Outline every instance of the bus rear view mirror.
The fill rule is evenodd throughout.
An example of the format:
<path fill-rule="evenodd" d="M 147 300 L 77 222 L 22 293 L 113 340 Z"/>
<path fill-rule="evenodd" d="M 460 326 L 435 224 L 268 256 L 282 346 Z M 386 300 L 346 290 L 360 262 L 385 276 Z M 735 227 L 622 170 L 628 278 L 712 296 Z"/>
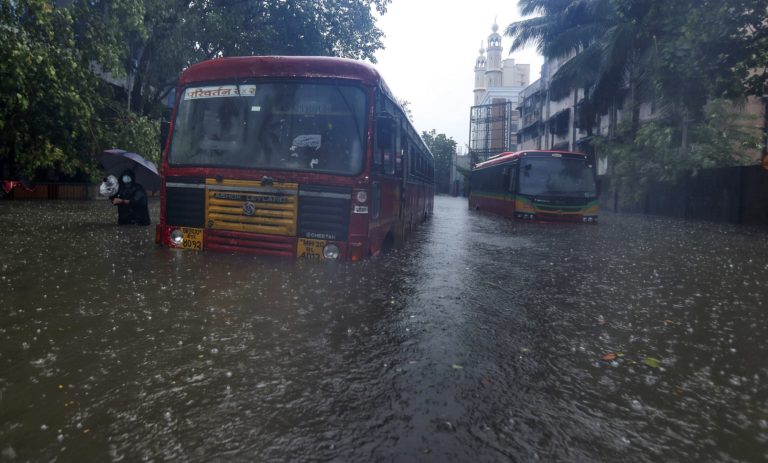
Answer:
<path fill-rule="evenodd" d="M 170 125 L 172 112 L 172 108 L 164 108 L 161 118 L 160 125 L 159 140 L 158 138 L 161 153 L 165 151 L 167 141 L 170 130 Z"/>

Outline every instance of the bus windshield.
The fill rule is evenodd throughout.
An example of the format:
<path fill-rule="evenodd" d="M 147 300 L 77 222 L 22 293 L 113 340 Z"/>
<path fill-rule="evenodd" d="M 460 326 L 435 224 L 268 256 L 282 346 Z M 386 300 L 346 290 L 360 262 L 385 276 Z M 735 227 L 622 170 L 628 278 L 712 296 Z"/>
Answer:
<path fill-rule="evenodd" d="M 168 161 L 171 165 L 228 167 L 318 171 L 347 175 L 357 175 L 363 168 L 366 96 L 361 88 L 346 85 L 306 83 L 291 81 L 245 84 L 193 86 L 185 88 L 179 103 Z"/>
<path fill-rule="evenodd" d="M 539 196 L 592 197 L 597 196 L 594 171 L 593 167 L 587 160 L 554 156 L 552 157 L 533 157 L 525 158 L 522 162 L 520 173 L 519 194 Z"/>

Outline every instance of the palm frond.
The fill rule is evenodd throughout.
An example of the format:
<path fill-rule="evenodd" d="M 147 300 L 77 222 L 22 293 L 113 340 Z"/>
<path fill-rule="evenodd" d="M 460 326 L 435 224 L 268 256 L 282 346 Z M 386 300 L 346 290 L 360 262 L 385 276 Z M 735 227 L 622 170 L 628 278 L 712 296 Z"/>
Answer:
<path fill-rule="evenodd" d="M 587 48 L 604 36 L 605 29 L 602 25 L 591 24 L 590 25 L 578 26 L 562 31 L 545 42 L 542 48 L 543 56 L 555 58 L 567 56 L 573 53 L 577 53 Z"/>
<path fill-rule="evenodd" d="M 552 15 L 558 12 L 561 12 L 571 4 L 571 0 L 519 0 L 518 5 L 520 11 L 523 16 L 528 16 L 536 14 L 547 15 Z"/>
<path fill-rule="evenodd" d="M 548 31 L 551 27 L 550 23 L 551 19 L 546 17 L 536 17 L 512 23 L 507 27 L 504 33 L 506 36 L 514 38 L 509 52 L 520 49 L 532 44 L 538 47 L 541 42 L 547 35 Z"/>
<path fill-rule="evenodd" d="M 593 46 L 586 49 L 563 64 L 555 73 L 552 77 L 550 84 L 551 99 L 556 100 L 563 99 L 572 89 L 588 87 L 599 78 L 598 72 L 602 55 L 599 46 Z"/>

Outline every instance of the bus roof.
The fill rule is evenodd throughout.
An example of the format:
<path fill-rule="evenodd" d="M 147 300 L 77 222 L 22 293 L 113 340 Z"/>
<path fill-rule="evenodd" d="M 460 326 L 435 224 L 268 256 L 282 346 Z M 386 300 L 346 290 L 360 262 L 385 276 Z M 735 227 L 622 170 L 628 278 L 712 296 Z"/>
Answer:
<path fill-rule="evenodd" d="M 476 165 L 472 170 L 488 167 L 499 164 L 502 164 L 521 157 L 524 155 L 547 155 L 556 154 L 575 155 L 585 157 L 589 156 L 584 153 L 573 152 L 560 150 L 523 150 L 525 151 L 509 152 L 504 152 L 491 157 L 487 160 Z"/>
<path fill-rule="evenodd" d="M 350 79 L 358 80 L 370 85 L 382 85 L 389 92 L 378 71 L 370 64 L 363 62 L 344 58 L 309 56 L 246 56 L 236 57 L 217 58 L 192 65 L 183 72 L 179 80 L 179 85 L 186 85 L 199 82 L 233 79 L 244 79 L 256 77 L 312 77 Z"/>

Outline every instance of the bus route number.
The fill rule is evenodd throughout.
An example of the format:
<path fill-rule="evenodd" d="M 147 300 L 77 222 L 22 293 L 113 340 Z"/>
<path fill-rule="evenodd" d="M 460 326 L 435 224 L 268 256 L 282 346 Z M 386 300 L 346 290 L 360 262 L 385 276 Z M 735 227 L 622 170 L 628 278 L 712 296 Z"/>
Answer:
<path fill-rule="evenodd" d="M 323 259 L 323 249 L 326 243 L 324 240 L 318 240 L 301 238 L 298 240 L 297 253 L 297 257 L 304 257 L 318 259 Z"/>
<path fill-rule="evenodd" d="M 202 250 L 203 238 L 203 230 L 198 228 L 188 228 L 184 227 L 181 229 L 182 233 L 182 238 L 183 238 L 181 247 L 185 249 Z"/>

